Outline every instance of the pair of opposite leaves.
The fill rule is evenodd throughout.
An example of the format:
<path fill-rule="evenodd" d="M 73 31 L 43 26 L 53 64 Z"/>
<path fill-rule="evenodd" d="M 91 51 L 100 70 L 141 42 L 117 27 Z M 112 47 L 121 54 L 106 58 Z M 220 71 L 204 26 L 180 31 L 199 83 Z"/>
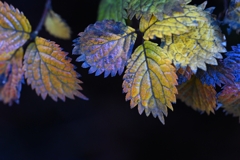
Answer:
<path fill-rule="evenodd" d="M 18 103 L 22 84 L 24 76 L 31 87 L 36 90 L 36 93 L 45 99 L 48 94 L 55 102 L 59 98 L 64 101 L 66 97 L 73 99 L 76 96 L 84 99 L 88 98 L 78 91 L 82 89 L 79 83 L 83 83 L 78 78 L 78 73 L 74 71 L 74 66 L 70 63 L 71 59 L 67 57 L 67 53 L 63 51 L 59 46 L 53 42 L 40 37 L 36 37 L 33 42 L 28 45 L 24 55 L 24 51 L 22 47 L 30 38 L 31 32 L 31 26 L 29 22 L 22 12 L 5 2 L 4 3 L 0 1 L 0 77 L 0 100 L 10 105 L 14 102 Z M 59 15 L 50 10 L 49 11 L 45 21 L 45 26 L 49 33 L 60 38 L 69 39 L 71 31 L 69 27 L 64 22 Z"/>
<path fill-rule="evenodd" d="M 187 0 L 178 1 L 161 0 L 157 1 L 153 0 L 120 0 L 116 1 L 108 0 L 102 0 L 100 4 L 99 15 L 99 21 L 92 25 L 89 25 L 84 31 L 79 34 L 79 38 L 75 40 L 73 54 L 82 55 L 77 58 L 77 61 L 84 61 L 82 68 L 90 67 L 89 73 L 95 72 L 95 76 L 104 73 L 105 77 L 109 75 L 114 76 L 118 73 L 121 75 L 127 63 L 127 69 L 124 76 L 123 91 L 127 93 L 126 99 L 130 101 L 131 108 L 137 106 L 140 114 L 144 111 L 148 116 L 151 112 L 154 117 L 158 117 L 164 124 L 164 119 L 163 115 L 167 116 L 167 108 L 172 109 L 172 102 L 176 102 L 175 93 L 182 100 L 195 109 L 208 113 L 213 112 L 216 107 L 217 102 L 221 102 L 226 110 L 230 113 L 237 99 L 236 92 L 239 94 L 237 83 L 238 75 L 233 72 L 238 72 L 238 55 L 234 53 L 239 52 L 236 48 L 233 52 L 226 53 L 227 58 L 223 58 L 221 54 L 227 52 L 225 48 L 225 37 L 222 33 L 218 22 L 212 14 L 213 8 L 209 8 L 205 10 L 206 2 L 197 7 L 192 5 L 186 5 L 191 1 Z M 135 16 L 140 20 L 139 29 L 143 36 L 144 42 L 132 52 L 136 37 L 135 29 L 125 25 L 127 16 L 131 19 Z M 215 90 L 215 85 L 221 86 L 224 84 L 223 91 L 217 94 Z M 161 44 L 159 45 L 150 41 L 156 37 L 161 39 Z M 231 92 L 229 88 L 235 88 L 235 92 Z M 239 111 L 233 112 L 240 115 Z M 113 20 L 103 20 L 105 19 L 115 19 Z"/>

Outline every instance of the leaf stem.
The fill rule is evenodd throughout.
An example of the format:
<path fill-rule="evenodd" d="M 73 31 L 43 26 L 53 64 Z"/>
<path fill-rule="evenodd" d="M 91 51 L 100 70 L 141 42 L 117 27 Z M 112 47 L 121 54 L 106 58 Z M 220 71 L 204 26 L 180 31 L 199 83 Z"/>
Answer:
<path fill-rule="evenodd" d="M 43 25 L 48 14 L 50 9 L 51 9 L 51 0 L 47 0 L 45 4 L 44 12 L 43 12 L 40 22 L 39 22 L 37 27 L 34 32 L 31 33 L 31 40 L 34 40 L 36 36 L 37 36 Z"/>

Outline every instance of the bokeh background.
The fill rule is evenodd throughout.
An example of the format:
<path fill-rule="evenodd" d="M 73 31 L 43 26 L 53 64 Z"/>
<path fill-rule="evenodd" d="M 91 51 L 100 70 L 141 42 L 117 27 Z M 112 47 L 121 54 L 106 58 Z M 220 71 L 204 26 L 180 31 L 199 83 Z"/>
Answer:
<path fill-rule="evenodd" d="M 238 122 L 238 118 L 234 118 L 230 115 L 226 116 L 221 109 L 217 110 L 215 114 L 208 115 L 197 112 L 179 101 L 173 105 L 174 111 L 169 111 L 169 115 L 166 119 L 166 124 L 162 125 L 160 121 L 152 116 L 140 115 L 138 113 L 137 108 L 130 109 L 129 101 L 125 102 L 125 94 L 122 93 L 122 76 L 104 78 L 103 75 L 96 77 L 92 74 L 88 74 L 88 69 L 81 68 L 81 63 L 75 63 L 76 56 L 71 55 L 73 39 L 77 38 L 77 34 L 90 24 L 95 23 L 97 15 L 99 0 L 52 0 L 52 6 L 54 11 L 61 15 L 72 28 L 72 40 L 67 41 L 58 39 L 49 35 L 43 28 L 38 35 L 60 44 L 64 51 L 69 52 L 69 56 L 73 59 L 73 63 L 78 67 L 77 70 L 82 76 L 80 79 L 84 82 L 82 86 L 84 90 L 82 92 L 91 100 L 87 101 L 78 98 L 74 100 L 67 99 L 66 102 L 55 102 L 48 97 L 44 102 L 27 84 L 24 84 L 21 94 L 20 104 L 15 104 L 10 107 L 0 102 L 0 160 L 88 160 L 151 160 L 160 159 L 175 160 L 179 159 L 206 160 L 210 159 L 227 160 L 238 160 L 240 156 L 240 125 Z M 11 4 L 23 12 L 30 22 L 34 30 L 35 29 L 41 17 L 44 8 L 45 0 L 6 0 L 7 3 Z M 228 44 L 228 50 L 233 45 L 240 43 L 240 35 L 232 34 L 227 37 Z M 219 13 L 223 8 L 223 1 L 219 0 L 210 0 L 207 7 L 216 6 L 215 13 Z M 202 0 L 194 0 L 191 4 L 199 4 L 203 2 Z"/>

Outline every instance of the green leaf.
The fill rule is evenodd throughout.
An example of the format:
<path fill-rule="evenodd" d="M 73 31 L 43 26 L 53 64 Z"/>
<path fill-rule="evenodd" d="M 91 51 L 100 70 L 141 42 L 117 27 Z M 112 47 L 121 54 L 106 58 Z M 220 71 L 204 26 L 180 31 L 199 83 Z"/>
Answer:
<path fill-rule="evenodd" d="M 190 80 L 178 86 L 177 85 L 178 93 L 177 98 L 184 102 L 189 106 L 190 106 L 195 110 L 202 111 L 200 112 L 205 112 L 208 114 L 210 114 L 210 112 L 214 113 L 214 109 L 216 108 L 216 92 L 213 86 L 209 86 L 205 84 L 202 84 L 201 82 L 196 76 L 192 75 Z"/>
<path fill-rule="evenodd" d="M 98 11 L 98 15 L 97 19 L 100 21 L 105 20 L 103 19 L 114 20 L 118 22 L 123 22 L 121 23 L 126 24 L 125 20 L 127 19 L 127 13 L 125 9 L 128 5 L 128 1 L 130 0 L 101 0 L 99 6 Z"/>
<path fill-rule="evenodd" d="M 151 112 L 155 118 L 157 116 L 164 125 L 164 118 L 163 114 L 167 117 L 167 108 L 173 110 L 171 102 L 176 102 L 176 98 L 175 95 L 177 92 L 175 85 L 177 85 L 177 76 L 175 72 L 175 68 L 171 64 L 171 62 L 166 55 L 166 52 L 162 49 L 155 43 L 146 40 L 143 44 L 136 48 L 129 61 L 128 62 L 127 69 L 125 72 L 123 86 L 123 90 L 126 94 L 126 100 L 131 100 L 130 104 L 132 108 L 138 105 L 138 109 L 140 114 L 145 110 L 147 117 Z"/>
<path fill-rule="evenodd" d="M 73 54 L 80 55 L 77 59 L 77 61 L 85 61 L 81 66 L 85 68 L 90 67 L 89 73 L 97 72 L 94 75 L 99 75 L 105 72 L 104 75 L 106 78 L 111 72 L 111 76 L 115 76 L 117 72 L 121 75 L 127 62 L 131 54 L 136 38 L 136 34 L 134 29 L 125 25 L 120 22 L 116 22 L 112 20 L 97 21 L 94 25 L 89 25 L 83 32 L 79 33 L 80 37 L 74 40 Z"/>
<path fill-rule="evenodd" d="M 179 12 L 183 12 L 183 10 L 182 6 L 189 3 L 192 0 L 130 0 L 128 7 L 126 8 L 130 19 L 132 19 L 136 14 L 136 18 L 139 19 L 143 16 L 144 16 L 144 18 L 148 20 L 150 19 L 152 15 L 156 16 L 158 20 L 162 20 L 163 18 L 163 14 L 165 14 L 171 16 L 173 11 Z"/>

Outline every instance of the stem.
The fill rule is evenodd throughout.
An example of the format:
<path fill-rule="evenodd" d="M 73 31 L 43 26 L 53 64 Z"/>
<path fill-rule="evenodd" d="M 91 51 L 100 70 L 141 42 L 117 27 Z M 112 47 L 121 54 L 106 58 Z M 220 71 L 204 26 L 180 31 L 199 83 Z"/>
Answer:
<path fill-rule="evenodd" d="M 35 38 L 38 34 L 42 27 L 48 14 L 50 9 L 51 9 L 51 0 L 47 0 L 45 4 L 44 12 L 43 13 L 40 21 L 37 27 L 34 32 L 31 33 L 31 38 L 32 40 L 35 39 Z"/>

